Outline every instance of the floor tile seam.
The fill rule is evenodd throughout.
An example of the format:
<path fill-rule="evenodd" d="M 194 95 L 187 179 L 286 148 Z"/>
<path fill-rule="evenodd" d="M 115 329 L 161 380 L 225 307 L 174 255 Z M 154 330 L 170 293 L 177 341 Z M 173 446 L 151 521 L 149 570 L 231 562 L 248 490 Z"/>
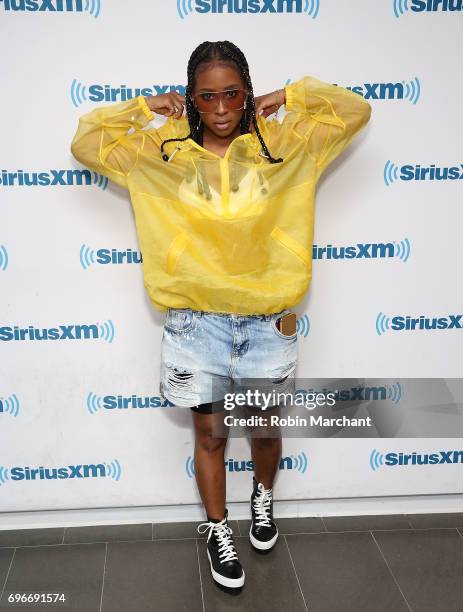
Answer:
<path fill-rule="evenodd" d="M 106 568 L 107 554 L 108 546 L 106 542 L 105 550 L 105 554 L 103 570 L 102 582 L 100 600 L 100 605 L 99 612 L 102 612 L 103 598 L 104 591 L 105 575 Z"/>
<path fill-rule="evenodd" d="M 412 522 L 409 518 L 408 515 L 405 514 L 403 515 L 412 529 L 414 528 Z"/>
<path fill-rule="evenodd" d="M 310 612 L 309 611 L 300 582 L 299 578 L 290 550 L 288 543 L 285 536 L 282 537 L 285 542 L 288 553 L 292 566 L 299 588 L 299 589 L 306 612 Z"/>
<path fill-rule="evenodd" d="M 448 530 L 463 529 L 463 527 L 439 527 L 425 527 L 421 528 L 405 527 L 390 528 L 358 529 L 359 530 L 352 529 L 332 531 L 295 532 L 287 533 L 279 532 L 283 535 L 311 535 L 347 533 L 359 533 L 382 532 L 403 532 L 426 531 Z"/>
<path fill-rule="evenodd" d="M 200 562 L 199 553 L 198 538 L 196 538 L 196 550 L 198 565 L 199 576 L 201 593 L 202 604 L 203 612 L 205 612 L 205 608 L 204 595 L 203 589 L 202 576 Z"/>
<path fill-rule="evenodd" d="M 16 547 L 15 549 L 14 547 L 13 552 L 7 572 L 5 578 L 0 595 L 0 601 L 3 597 L 10 573 L 12 567 L 16 552 Z"/>
<path fill-rule="evenodd" d="M 162 538 L 158 537 L 150 539 L 106 540 L 85 541 L 75 542 L 61 542 L 45 544 L 29 544 L 5 546 L 0 546 L 0 550 L 28 548 L 44 548 L 60 546 L 67 546 L 101 544 L 117 544 L 133 542 L 181 541 L 188 540 L 197 540 L 201 541 L 205 538 L 200 538 L 193 535 L 179 538 L 171 537 Z M 448 531 L 463 529 L 463 527 L 452 527 L 437 526 L 433 527 L 424 527 L 420 528 L 416 527 L 410 527 L 382 529 L 378 528 L 372 529 L 352 529 L 332 531 L 289 532 L 285 533 L 280 530 L 280 535 L 285 536 L 316 535 L 355 533 L 390 532 L 418 532 L 443 530 Z M 242 534 L 240 529 L 240 534 L 234 537 L 247 539 L 247 535 Z"/>
<path fill-rule="evenodd" d="M 384 561 L 389 572 L 401 594 L 410 612 L 414 612 L 406 597 L 403 591 L 388 562 L 384 553 L 383 552 L 372 531 L 370 533 L 373 540 L 376 545 L 378 550 Z"/>

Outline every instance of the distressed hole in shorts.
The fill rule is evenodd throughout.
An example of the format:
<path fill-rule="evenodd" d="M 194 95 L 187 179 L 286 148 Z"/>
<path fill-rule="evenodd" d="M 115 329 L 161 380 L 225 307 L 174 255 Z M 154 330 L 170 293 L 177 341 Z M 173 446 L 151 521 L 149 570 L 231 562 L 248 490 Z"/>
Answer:
<path fill-rule="evenodd" d="M 278 385 L 283 385 L 287 380 L 289 376 L 293 374 L 296 368 L 296 362 L 291 362 L 288 366 L 283 369 L 281 369 L 277 373 L 273 373 L 271 380 L 272 383 Z"/>
<path fill-rule="evenodd" d="M 183 368 L 179 368 L 175 366 L 168 366 L 169 373 L 168 374 L 168 382 L 171 387 L 176 388 L 183 388 L 191 386 L 193 382 L 194 378 L 194 374 L 191 370 L 187 370 Z"/>

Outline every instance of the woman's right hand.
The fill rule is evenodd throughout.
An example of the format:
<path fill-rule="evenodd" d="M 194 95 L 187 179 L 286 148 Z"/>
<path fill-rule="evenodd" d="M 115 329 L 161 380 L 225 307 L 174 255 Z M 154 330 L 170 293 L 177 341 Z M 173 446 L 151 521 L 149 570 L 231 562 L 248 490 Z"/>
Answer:
<path fill-rule="evenodd" d="M 178 92 L 173 91 L 168 93 L 154 96 L 146 96 L 145 100 L 151 111 L 168 117 L 172 116 L 176 119 L 180 119 L 182 117 L 185 104 L 185 96 L 180 95 Z"/>

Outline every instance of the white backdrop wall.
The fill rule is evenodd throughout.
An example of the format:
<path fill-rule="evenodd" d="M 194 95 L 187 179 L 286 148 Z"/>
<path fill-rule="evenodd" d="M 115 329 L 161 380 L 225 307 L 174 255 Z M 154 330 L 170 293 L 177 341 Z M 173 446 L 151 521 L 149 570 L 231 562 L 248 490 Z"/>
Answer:
<path fill-rule="evenodd" d="M 153 310 L 144 289 L 140 263 L 106 263 L 107 253 L 139 253 L 129 193 L 98 176 L 71 172 L 82 167 L 71 157 L 70 146 L 79 116 L 97 106 L 121 100 L 121 95 L 97 97 L 106 88 L 148 88 L 146 94 L 186 85 L 186 64 L 193 48 L 203 40 L 230 39 L 240 46 L 248 58 L 256 95 L 268 92 L 306 75 L 355 89 L 373 105 L 370 125 L 327 170 L 317 188 L 315 242 L 318 247 L 393 244 L 387 256 L 314 260 L 312 286 L 302 302 L 294 308 L 298 316 L 299 377 L 461 377 L 463 359 L 462 329 L 393 330 L 393 316 L 447 317 L 463 313 L 461 278 L 462 172 L 461 72 L 458 68 L 463 47 L 462 2 L 304 0 L 300 2 L 184 0 L 30 2 L 0 1 L 0 36 L 2 51 L 0 218 L 0 511 L 14 511 L 197 503 L 199 499 L 192 471 L 193 440 L 190 411 L 164 405 L 159 397 L 159 350 L 165 314 Z M 461 463 L 371 468 L 371 453 L 430 453 L 461 448 L 459 438 L 383 439 L 336 439 L 285 439 L 277 495 L 280 500 L 462 492 Z M 249 499 L 251 466 L 248 440 L 231 439 L 227 451 L 228 499 L 236 501 Z M 14 328 L 46 328 L 83 324 L 97 324 L 98 338 L 38 341 L 13 339 Z M 43 173 L 40 185 L 23 186 L 21 176 Z M 419 169 L 436 168 L 448 178 L 433 181 L 428 170 L 418 181 Z"/>

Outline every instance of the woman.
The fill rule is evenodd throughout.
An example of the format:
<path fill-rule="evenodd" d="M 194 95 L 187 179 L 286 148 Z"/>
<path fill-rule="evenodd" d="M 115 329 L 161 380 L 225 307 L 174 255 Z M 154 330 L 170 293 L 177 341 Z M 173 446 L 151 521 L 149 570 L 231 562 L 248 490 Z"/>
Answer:
<path fill-rule="evenodd" d="M 144 284 L 155 308 L 166 313 L 161 348 L 160 393 L 175 405 L 191 408 L 195 431 L 195 476 L 208 519 L 202 526 L 208 531 L 207 552 L 213 579 L 226 587 L 242 587 L 245 578 L 227 521 L 224 456 L 227 436 L 215 436 L 218 418 L 223 420 L 225 395 L 243 378 L 269 379 L 279 388 L 287 388 L 293 378 L 297 360 L 297 337 L 292 306 L 300 302 L 310 284 L 315 186 L 324 169 L 342 151 L 370 119 L 371 107 L 360 95 L 309 76 L 263 96 L 254 97 L 248 64 L 242 51 L 229 41 L 202 43 L 191 53 L 185 97 L 176 92 L 155 96 L 148 95 L 96 109 L 81 117 L 71 147 L 72 153 L 80 162 L 130 190 L 143 261 Z M 273 484 L 281 453 L 281 438 L 256 436 L 251 442 L 254 467 L 250 535 L 251 545 L 260 550 L 271 550 L 279 535 L 273 517 Z M 143 130 L 154 117 L 153 112 L 168 117 L 163 127 Z M 284 104 L 288 111 L 282 123 L 266 119 Z"/>

